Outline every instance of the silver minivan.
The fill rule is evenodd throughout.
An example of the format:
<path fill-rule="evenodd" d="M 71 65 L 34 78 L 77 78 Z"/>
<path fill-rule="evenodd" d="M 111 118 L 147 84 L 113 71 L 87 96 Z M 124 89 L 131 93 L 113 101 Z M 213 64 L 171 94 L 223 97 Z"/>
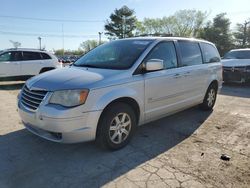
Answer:
<path fill-rule="evenodd" d="M 202 40 L 170 37 L 148 38 L 132 38 L 113 41 L 99 46 L 77 60 L 72 66 L 44 73 L 28 80 L 18 96 L 18 107 L 21 118 L 25 127 L 34 134 L 49 140 L 62 143 L 74 143 L 95 140 L 100 144 L 111 149 L 118 149 L 126 145 L 130 140 L 135 130 L 135 127 L 199 104 L 202 110 L 211 110 L 215 103 L 217 94 L 222 84 L 222 67 L 219 54 L 214 44 Z"/>

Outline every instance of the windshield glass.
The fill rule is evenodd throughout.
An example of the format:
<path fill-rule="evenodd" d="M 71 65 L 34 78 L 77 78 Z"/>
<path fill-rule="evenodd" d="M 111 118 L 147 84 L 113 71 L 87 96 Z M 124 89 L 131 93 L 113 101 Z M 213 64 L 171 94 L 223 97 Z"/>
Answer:
<path fill-rule="evenodd" d="M 89 52 L 76 61 L 73 65 L 76 66 L 91 67 L 95 68 L 112 69 L 126 69 L 130 68 L 139 57 L 142 53 L 149 45 L 152 41 L 153 40 L 145 40 L 133 39 L 135 40 L 129 39 L 131 40 L 120 40 L 114 41 L 101 45 L 94 49 Z"/>
<path fill-rule="evenodd" d="M 224 59 L 250 59 L 250 49 L 249 51 L 243 50 L 241 51 L 231 51 L 225 54 Z"/>

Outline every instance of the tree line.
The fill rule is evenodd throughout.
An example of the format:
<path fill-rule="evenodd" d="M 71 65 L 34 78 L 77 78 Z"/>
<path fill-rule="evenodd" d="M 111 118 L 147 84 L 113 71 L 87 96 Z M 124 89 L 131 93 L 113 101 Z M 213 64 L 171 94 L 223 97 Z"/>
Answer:
<path fill-rule="evenodd" d="M 144 18 L 141 22 L 137 19 L 135 11 L 125 6 L 115 10 L 106 21 L 104 26 L 105 34 L 109 40 L 112 40 L 124 38 L 142 36 L 165 36 L 188 37 L 200 38 L 214 43 L 217 47 L 222 57 L 227 51 L 228 51 L 234 48 L 243 48 L 250 47 L 250 20 L 244 21 L 246 22 L 236 24 L 234 32 L 230 29 L 231 23 L 226 13 L 217 14 L 212 20 L 208 20 L 209 13 L 205 11 L 195 10 L 180 10 L 169 16 L 165 16 L 161 18 Z M 78 50 L 70 51 L 56 50 L 55 53 L 60 55 L 63 54 L 82 54 L 87 52 L 99 45 L 98 40 L 88 40 L 81 43 Z M 100 42 L 104 43 L 105 41 Z"/>
<path fill-rule="evenodd" d="M 119 9 L 115 9 L 113 13 L 111 14 L 104 27 L 107 35 L 110 40 L 120 38 L 124 38 L 136 36 L 165 36 L 188 37 L 192 37 L 204 39 L 213 42 L 217 47 L 221 55 L 233 48 L 243 48 L 250 47 L 250 21 L 246 21 L 243 23 L 238 23 L 234 32 L 230 28 L 231 23 L 226 13 L 221 13 L 215 16 L 212 21 L 207 21 L 209 14 L 208 12 L 203 12 L 199 10 L 180 10 L 176 12 L 172 15 L 159 18 L 144 18 L 141 22 L 136 18 L 135 11 L 131 9 L 126 6 L 124 6 Z"/>

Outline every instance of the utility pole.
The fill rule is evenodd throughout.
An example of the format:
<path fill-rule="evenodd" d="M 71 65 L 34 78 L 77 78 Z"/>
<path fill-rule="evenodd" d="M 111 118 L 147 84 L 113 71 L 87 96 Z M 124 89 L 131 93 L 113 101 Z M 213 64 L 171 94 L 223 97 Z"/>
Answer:
<path fill-rule="evenodd" d="M 248 22 L 246 21 L 245 21 L 244 26 L 243 30 L 244 28 L 243 33 L 243 38 L 242 45 L 244 48 L 247 40 L 247 27 L 250 22 L 249 20 Z"/>
<path fill-rule="evenodd" d="M 62 22 L 62 44 L 63 54 L 64 56 L 64 26 Z"/>
<path fill-rule="evenodd" d="M 41 51 L 41 39 L 43 39 L 39 36 L 38 38 L 39 42 L 39 48 Z"/>
<path fill-rule="evenodd" d="M 98 32 L 99 36 L 99 45 L 101 45 L 101 36 L 103 32 Z"/>

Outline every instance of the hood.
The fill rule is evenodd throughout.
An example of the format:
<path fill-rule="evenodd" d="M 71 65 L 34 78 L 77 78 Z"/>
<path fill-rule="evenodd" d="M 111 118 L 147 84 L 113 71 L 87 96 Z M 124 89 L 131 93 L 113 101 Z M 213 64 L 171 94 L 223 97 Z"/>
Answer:
<path fill-rule="evenodd" d="M 225 67 L 229 67 L 244 66 L 250 66 L 250 59 L 224 59 L 221 61 L 223 66 Z"/>
<path fill-rule="evenodd" d="M 68 89 L 78 89 L 89 88 L 94 85 L 93 84 L 101 81 L 105 78 L 111 77 L 117 74 L 120 74 L 121 70 L 99 69 L 88 68 L 80 67 L 70 67 L 58 69 L 57 69 L 43 73 L 30 79 L 26 82 L 27 87 L 30 89 L 43 89 L 48 91 L 52 91 Z"/>

